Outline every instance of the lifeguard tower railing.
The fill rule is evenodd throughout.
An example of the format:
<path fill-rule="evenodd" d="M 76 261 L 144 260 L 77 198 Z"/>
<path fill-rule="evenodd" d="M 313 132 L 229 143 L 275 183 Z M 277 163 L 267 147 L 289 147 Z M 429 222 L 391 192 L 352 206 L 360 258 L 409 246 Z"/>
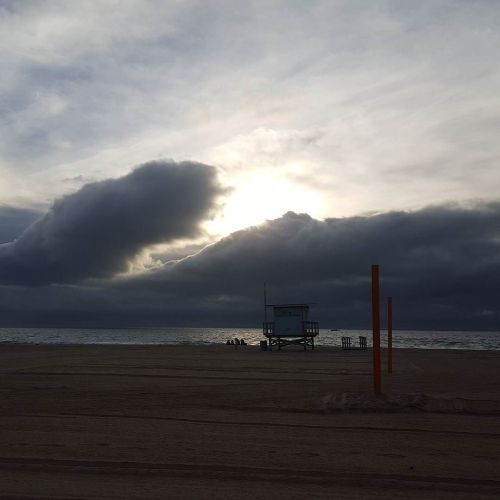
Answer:
<path fill-rule="evenodd" d="M 265 321 L 263 324 L 263 334 L 269 341 L 269 349 L 272 350 L 274 346 L 280 349 L 284 346 L 294 344 L 303 346 L 305 351 L 309 347 L 314 350 L 314 339 L 319 333 L 319 322 L 308 320 L 309 305 L 305 304 L 284 304 L 282 305 L 274 305 L 268 307 L 273 307 L 274 315 L 274 321 Z"/>
<path fill-rule="evenodd" d="M 309 321 L 302 321 L 302 328 L 300 333 L 304 335 L 308 335 L 317 336 L 319 333 L 319 322 Z M 266 337 L 273 336 L 274 330 L 274 322 L 263 322 L 263 332 Z"/>

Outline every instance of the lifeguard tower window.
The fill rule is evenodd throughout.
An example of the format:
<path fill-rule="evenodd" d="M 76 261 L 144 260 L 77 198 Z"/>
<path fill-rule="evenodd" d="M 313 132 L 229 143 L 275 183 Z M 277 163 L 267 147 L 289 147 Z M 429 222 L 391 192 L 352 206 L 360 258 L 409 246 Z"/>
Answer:
<path fill-rule="evenodd" d="M 303 345 L 306 350 L 308 345 L 314 350 L 314 337 L 319 334 L 319 323 L 308 320 L 309 312 L 309 304 L 284 304 L 282 305 L 274 305 L 268 306 L 273 308 L 274 321 L 270 322 L 265 322 L 263 326 L 263 333 L 269 339 L 270 351 L 274 345 L 279 349 L 283 346 L 291 344 L 298 344 Z"/>

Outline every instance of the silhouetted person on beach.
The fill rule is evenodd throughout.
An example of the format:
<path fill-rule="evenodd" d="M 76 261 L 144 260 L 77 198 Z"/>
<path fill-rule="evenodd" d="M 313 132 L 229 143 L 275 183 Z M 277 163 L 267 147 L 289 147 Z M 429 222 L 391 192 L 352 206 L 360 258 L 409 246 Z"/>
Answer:
<path fill-rule="evenodd" d="M 240 345 L 240 340 L 237 338 L 233 339 L 235 340 L 235 344 L 238 345 Z"/>
<path fill-rule="evenodd" d="M 244 339 L 241 339 L 240 341 L 240 345 L 247 345 Z"/>

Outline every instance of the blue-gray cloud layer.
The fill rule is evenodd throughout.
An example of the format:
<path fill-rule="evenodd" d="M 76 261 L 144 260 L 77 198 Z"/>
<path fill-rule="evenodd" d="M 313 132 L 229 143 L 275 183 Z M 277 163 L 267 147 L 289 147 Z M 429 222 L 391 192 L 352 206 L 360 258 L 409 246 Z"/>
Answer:
<path fill-rule="evenodd" d="M 10 242 L 20 236 L 22 232 L 38 219 L 42 217 L 43 214 L 34 210 L 5 206 L 0 206 L 0 244 Z"/>
<path fill-rule="evenodd" d="M 437 206 L 414 212 L 392 212 L 378 215 L 318 221 L 305 214 L 289 213 L 278 219 L 233 234 L 185 259 L 168 263 L 162 268 L 131 278 L 113 281 L 95 288 L 58 286 L 25 289 L 22 293 L 6 286 L 2 301 L 2 319 L 6 323 L 112 326 L 143 325 L 241 325 L 258 326 L 262 318 L 262 286 L 267 281 L 271 301 L 308 301 L 316 303 L 314 311 L 325 327 L 368 327 L 370 320 L 370 267 L 373 262 L 381 265 L 382 298 L 390 293 L 394 298 L 397 328 L 460 329 L 498 329 L 500 325 L 500 202 L 468 206 Z"/>
<path fill-rule="evenodd" d="M 75 193 L 56 201 L 48 213 L 32 225 L 15 241 L 0 246 L 0 282 L 6 284 L 39 285 L 54 283 L 75 283 L 88 278 L 100 278 L 114 275 L 127 269 L 127 263 L 141 250 L 148 245 L 183 238 L 191 238 L 201 235 L 200 224 L 213 214 L 223 190 L 218 182 L 215 168 L 198 163 L 155 161 L 139 167 L 124 177 L 88 184 Z"/>
<path fill-rule="evenodd" d="M 152 275 L 149 279 L 134 281 L 150 290 L 178 297 L 178 303 L 198 297 L 209 313 L 217 312 L 222 318 L 233 307 L 243 315 L 250 302 L 260 297 L 263 282 L 268 282 L 275 301 L 311 301 L 317 303 L 317 312 L 332 323 L 344 326 L 366 326 L 369 322 L 369 275 L 372 262 L 381 265 L 383 294 L 393 294 L 398 306 L 398 320 L 407 327 L 443 328 L 475 328 L 500 327 L 500 309 L 497 298 L 500 294 L 500 203 L 488 203 L 465 208 L 458 206 L 436 206 L 413 212 L 394 212 L 366 217 L 355 217 L 318 221 L 308 216 L 291 213 L 263 225 L 235 233 L 195 255 Z M 252 310 L 259 310 L 254 302 Z"/>

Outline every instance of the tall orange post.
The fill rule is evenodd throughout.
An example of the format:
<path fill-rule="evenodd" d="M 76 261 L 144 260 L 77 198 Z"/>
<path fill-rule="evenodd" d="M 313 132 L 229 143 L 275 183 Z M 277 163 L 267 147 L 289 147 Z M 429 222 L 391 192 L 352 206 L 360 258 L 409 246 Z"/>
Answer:
<path fill-rule="evenodd" d="M 375 394 L 381 394 L 381 359 L 380 336 L 380 315 L 379 292 L 379 265 L 372 265 L 371 269 L 372 279 L 372 321 L 373 343 L 373 385 Z"/>
<path fill-rule="evenodd" d="M 387 327 L 388 331 L 387 344 L 388 349 L 387 356 L 387 371 L 390 375 L 392 372 L 393 365 L 392 360 L 392 331 L 393 327 L 392 314 L 392 297 L 389 296 L 387 299 Z"/>

